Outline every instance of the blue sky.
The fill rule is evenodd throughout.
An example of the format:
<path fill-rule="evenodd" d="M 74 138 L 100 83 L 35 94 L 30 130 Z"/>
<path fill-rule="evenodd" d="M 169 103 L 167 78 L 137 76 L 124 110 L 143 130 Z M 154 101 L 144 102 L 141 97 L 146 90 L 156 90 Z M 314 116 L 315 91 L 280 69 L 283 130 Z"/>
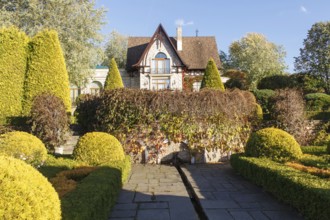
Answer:
<path fill-rule="evenodd" d="M 303 40 L 307 37 L 307 32 L 314 23 L 321 21 L 330 21 L 330 0 L 324 0 L 247 0 L 176 0 L 96 0 L 96 7 L 104 6 L 107 10 L 106 19 L 107 24 L 102 29 L 103 34 L 108 35 L 112 30 L 116 30 L 122 34 L 130 36 L 151 36 L 161 22 L 165 29 L 170 36 L 175 36 L 177 23 L 183 23 L 183 36 L 195 36 L 197 28 L 199 31 L 199 36 L 215 36 L 217 41 L 218 49 L 228 52 L 228 47 L 234 40 L 238 40 L 250 32 L 255 32 L 264 34 L 268 40 L 284 47 L 287 53 L 286 62 L 288 66 L 288 71 L 293 73 L 294 65 L 294 57 L 299 56 L 299 50 L 303 45 Z"/>

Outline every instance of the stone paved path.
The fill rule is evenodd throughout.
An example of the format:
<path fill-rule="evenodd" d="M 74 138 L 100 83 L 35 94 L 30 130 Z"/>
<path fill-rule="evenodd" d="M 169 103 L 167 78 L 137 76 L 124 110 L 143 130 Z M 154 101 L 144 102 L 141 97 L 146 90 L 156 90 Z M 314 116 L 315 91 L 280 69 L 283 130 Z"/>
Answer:
<path fill-rule="evenodd" d="M 117 203 L 113 209 L 109 219 L 112 220 L 181 220 L 187 219 L 196 220 L 198 219 L 185 187 L 178 172 L 175 167 L 155 165 L 133 165 L 132 170 L 132 174 L 128 182 L 123 188 L 119 196 Z"/>
<path fill-rule="evenodd" d="M 182 168 L 198 197 L 205 213 L 209 220 L 228 220 L 226 219 L 248 220 L 252 219 L 259 220 L 269 219 L 274 220 L 297 220 L 302 218 L 296 211 L 279 202 L 272 196 L 253 184 L 249 182 L 235 173 L 229 164 L 207 164 L 202 165 L 183 165 Z M 123 187 L 116 205 L 113 209 L 109 220 L 194 220 L 198 219 L 185 187 L 178 172 L 175 167 L 155 165 L 133 165 L 132 170 L 132 174 L 127 184 Z"/>
<path fill-rule="evenodd" d="M 182 167 L 182 169 L 193 187 L 195 192 L 199 198 L 204 211 L 210 220 L 214 220 L 219 219 L 223 220 L 232 219 L 239 219 L 250 220 L 254 219 L 259 220 L 269 219 L 276 220 L 288 220 L 303 219 L 295 210 L 281 203 L 268 193 L 236 174 L 229 164 L 205 164 L 201 165 L 186 165 Z"/>

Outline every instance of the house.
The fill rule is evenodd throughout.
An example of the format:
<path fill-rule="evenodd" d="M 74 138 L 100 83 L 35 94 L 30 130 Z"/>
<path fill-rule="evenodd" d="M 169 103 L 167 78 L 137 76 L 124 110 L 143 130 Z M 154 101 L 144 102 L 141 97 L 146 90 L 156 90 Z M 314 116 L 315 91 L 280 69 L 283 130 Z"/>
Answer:
<path fill-rule="evenodd" d="M 182 34 L 182 26 L 177 27 L 177 37 L 169 37 L 161 23 L 156 30 L 152 37 L 128 37 L 127 62 L 126 69 L 120 69 L 121 74 L 125 87 L 155 90 L 169 89 L 174 90 L 182 90 L 185 82 L 190 82 L 193 90 L 198 91 L 200 87 L 201 82 L 208 60 L 213 58 L 219 70 L 221 66 L 216 40 L 214 36 L 202 36 L 184 37 Z M 88 86 L 79 92 L 77 88 L 72 88 L 71 94 L 73 101 L 79 93 L 98 93 L 103 87 L 108 70 L 106 67 L 96 67 L 94 76 L 89 81 Z M 223 78 L 223 81 L 227 80 Z"/>

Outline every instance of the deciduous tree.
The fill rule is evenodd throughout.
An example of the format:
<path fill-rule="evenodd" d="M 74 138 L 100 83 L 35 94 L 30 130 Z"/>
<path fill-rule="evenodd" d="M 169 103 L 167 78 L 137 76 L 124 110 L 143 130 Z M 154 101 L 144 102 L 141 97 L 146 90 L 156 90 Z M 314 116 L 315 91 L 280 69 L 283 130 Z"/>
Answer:
<path fill-rule="evenodd" d="M 256 89 L 257 83 L 263 78 L 267 76 L 274 75 L 284 74 L 286 67 L 284 60 L 285 54 L 286 54 L 282 46 L 279 46 L 273 43 L 268 41 L 266 37 L 261 34 L 255 33 L 250 33 L 238 41 L 234 41 L 230 46 L 229 50 L 230 54 L 230 58 L 234 67 L 235 68 L 247 73 L 247 77 L 250 91 Z"/>
<path fill-rule="evenodd" d="M 330 91 L 330 22 L 319 22 L 314 24 L 308 32 L 307 37 L 303 42 L 304 46 L 300 50 L 300 56 L 295 58 L 295 69 L 298 71 L 314 75 L 318 77 L 324 81 L 326 85 L 326 92 L 329 93 Z"/>
<path fill-rule="evenodd" d="M 111 59 L 114 58 L 119 68 L 124 68 L 126 67 L 127 53 L 127 48 L 128 38 L 125 36 L 114 30 L 114 31 L 111 32 L 109 40 L 106 45 L 105 53 L 106 59 L 103 64 L 108 65 Z"/>

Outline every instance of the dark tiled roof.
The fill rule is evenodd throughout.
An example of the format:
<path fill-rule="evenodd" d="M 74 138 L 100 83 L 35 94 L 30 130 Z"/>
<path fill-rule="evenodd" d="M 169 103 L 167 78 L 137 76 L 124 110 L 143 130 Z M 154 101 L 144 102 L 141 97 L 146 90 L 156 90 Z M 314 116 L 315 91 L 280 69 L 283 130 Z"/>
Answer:
<path fill-rule="evenodd" d="M 220 69 L 221 65 L 219 56 L 216 42 L 215 37 L 183 37 L 182 47 L 183 49 L 182 51 L 178 51 L 178 53 L 183 60 L 186 65 L 187 65 L 188 69 L 205 69 L 208 60 L 212 57 Z M 127 68 L 128 70 L 132 69 L 132 66 L 138 62 L 149 43 L 151 38 L 149 37 L 129 37 L 128 40 L 127 63 Z M 175 47 L 176 45 L 176 39 L 170 36 L 170 39 Z"/>

